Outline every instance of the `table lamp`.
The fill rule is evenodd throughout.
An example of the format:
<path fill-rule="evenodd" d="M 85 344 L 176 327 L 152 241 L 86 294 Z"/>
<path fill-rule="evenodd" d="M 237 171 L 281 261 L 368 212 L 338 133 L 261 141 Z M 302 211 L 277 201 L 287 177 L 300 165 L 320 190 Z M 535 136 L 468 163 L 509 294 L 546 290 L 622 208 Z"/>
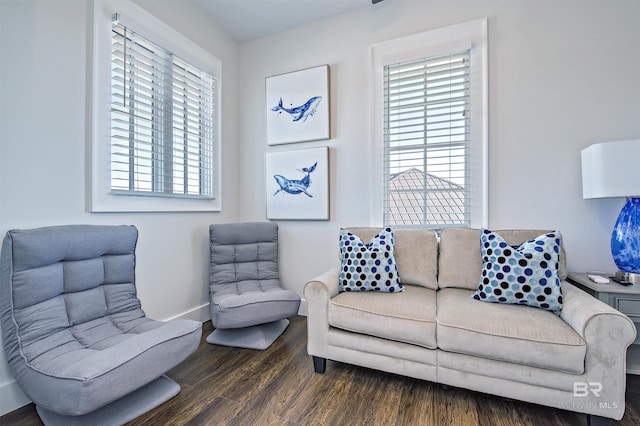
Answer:
<path fill-rule="evenodd" d="M 581 151 L 583 199 L 622 197 L 626 197 L 626 203 L 623 207 L 614 226 L 611 238 L 611 248 L 613 259 L 619 270 L 616 274 L 620 279 L 640 284 L 640 145 L 640 139 L 619 141 L 594 144 Z"/>

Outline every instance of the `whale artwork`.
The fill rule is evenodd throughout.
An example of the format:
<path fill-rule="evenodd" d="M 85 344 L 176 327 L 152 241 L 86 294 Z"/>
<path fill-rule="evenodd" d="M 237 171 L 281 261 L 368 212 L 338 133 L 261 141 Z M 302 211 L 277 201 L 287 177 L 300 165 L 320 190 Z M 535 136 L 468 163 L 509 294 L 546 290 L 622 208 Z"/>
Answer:
<path fill-rule="evenodd" d="M 289 194 L 295 195 L 300 194 L 304 194 L 309 197 L 313 198 L 312 194 L 308 192 L 309 187 L 311 184 L 310 174 L 316 169 L 318 163 L 316 162 L 310 167 L 299 169 L 305 174 L 303 178 L 298 180 L 290 179 L 278 174 L 273 176 L 280 188 L 273 194 L 274 196 L 283 191 Z"/>
<path fill-rule="evenodd" d="M 329 88 L 329 65 L 323 65 L 315 67 L 272 76 L 265 78 L 265 97 L 263 107 L 266 124 L 266 140 L 268 145 L 273 145 L 330 139 L 330 106 L 331 102 Z M 268 178 L 271 183 L 273 174 L 269 174 Z M 322 161 L 318 167 L 322 168 Z"/>
<path fill-rule="evenodd" d="M 293 121 L 296 122 L 300 121 L 305 122 L 309 117 L 314 115 L 322 99 L 322 96 L 315 96 L 310 98 L 307 102 L 299 106 L 288 108 L 284 108 L 282 98 L 280 98 L 278 104 L 274 107 L 270 110 L 280 113 L 285 112 L 289 114 L 293 117 Z"/>
<path fill-rule="evenodd" d="M 266 152 L 263 180 L 265 187 L 264 199 L 266 203 L 266 213 L 267 219 L 289 220 L 327 220 L 329 216 L 329 147 L 319 147 L 270 152 Z"/>

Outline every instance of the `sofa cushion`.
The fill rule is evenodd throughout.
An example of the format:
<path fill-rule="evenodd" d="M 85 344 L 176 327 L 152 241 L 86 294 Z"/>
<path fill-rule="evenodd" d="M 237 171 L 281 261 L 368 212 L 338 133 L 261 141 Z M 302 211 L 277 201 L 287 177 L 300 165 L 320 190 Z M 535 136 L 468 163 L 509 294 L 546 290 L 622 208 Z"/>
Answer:
<path fill-rule="evenodd" d="M 340 230 L 339 244 L 341 253 L 341 266 L 339 282 L 339 291 L 374 291 L 387 293 L 402 292 L 404 288 L 399 280 L 398 271 L 394 255 L 394 234 L 390 228 L 386 228 L 374 236 L 369 243 L 365 243 L 358 237 L 344 229 Z"/>
<path fill-rule="evenodd" d="M 471 298 L 473 292 L 465 289 L 448 288 L 438 291 L 437 304 L 437 327 L 438 347 L 445 351 L 464 354 L 502 361 L 576 374 L 583 374 L 586 349 L 585 341 L 566 323 L 559 317 L 548 311 L 521 305 L 496 304 L 482 303 Z"/>
<path fill-rule="evenodd" d="M 445 288 L 453 287 L 458 288 L 477 289 L 482 266 L 482 261 L 480 249 L 480 230 L 471 228 L 444 228 L 441 232 L 440 237 L 438 263 L 438 288 Z M 526 241 L 548 232 L 550 230 L 498 230 L 497 232 L 511 245 L 518 245 Z M 567 277 L 564 248 L 561 244 L 559 259 L 558 275 L 561 281 Z M 402 268 L 400 272 L 402 277 Z"/>
<path fill-rule="evenodd" d="M 498 233 L 484 229 L 481 232 L 481 240 L 482 270 L 478 290 L 474 293 L 473 298 L 480 301 L 515 304 L 523 304 L 535 307 L 546 309 L 558 314 L 562 308 L 562 294 L 560 282 L 558 275 L 558 259 L 561 242 L 561 236 L 559 232 L 555 231 L 541 235 L 525 242 L 518 246 L 510 246 Z"/>
<path fill-rule="evenodd" d="M 394 229 L 394 254 L 401 282 L 405 284 L 417 285 L 435 290 L 438 288 L 437 277 L 438 244 L 436 231 L 428 229 Z M 351 227 L 346 230 L 359 237 L 363 241 L 369 241 L 382 230 L 382 228 L 370 227 Z"/>
<path fill-rule="evenodd" d="M 328 311 L 328 321 L 331 326 L 350 331 L 402 342 L 418 345 L 432 349 L 436 349 L 436 329 L 435 325 L 436 305 L 436 291 L 418 286 L 406 285 L 404 292 L 391 294 L 382 294 L 378 292 L 345 292 L 337 295 L 330 300 Z"/>

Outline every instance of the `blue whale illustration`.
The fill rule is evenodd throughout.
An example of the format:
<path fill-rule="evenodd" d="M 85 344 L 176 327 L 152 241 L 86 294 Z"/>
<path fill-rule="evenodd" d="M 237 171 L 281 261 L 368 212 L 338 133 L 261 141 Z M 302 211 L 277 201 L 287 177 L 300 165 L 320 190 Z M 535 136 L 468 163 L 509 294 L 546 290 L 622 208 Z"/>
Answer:
<path fill-rule="evenodd" d="M 290 108 L 285 108 L 281 97 L 278 104 L 270 110 L 280 113 L 282 111 L 286 112 L 292 116 L 294 122 L 302 120 L 304 123 L 309 116 L 313 116 L 322 98 L 321 96 L 316 96 L 311 98 L 305 103 L 299 106 Z"/>
<path fill-rule="evenodd" d="M 314 165 L 308 168 L 303 168 L 302 170 L 305 174 L 303 178 L 299 180 L 295 180 L 289 179 L 281 175 L 274 175 L 274 178 L 280 187 L 273 195 L 275 195 L 282 191 L 294 195 L 303 193 L 309 197 L 314 197 L 307 191 L 311 183 L 310 174 L 316 169 L 317 161 Z"/>

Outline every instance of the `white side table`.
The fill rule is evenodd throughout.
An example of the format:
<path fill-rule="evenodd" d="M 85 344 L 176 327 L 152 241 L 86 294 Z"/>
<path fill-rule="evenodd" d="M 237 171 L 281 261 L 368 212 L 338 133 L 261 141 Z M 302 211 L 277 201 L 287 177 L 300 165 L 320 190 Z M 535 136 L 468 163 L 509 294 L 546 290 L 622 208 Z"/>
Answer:
<path fill-rule="evenodd" d="M 586 273 L 569 273 L 567 281 L 628 316 L 634 323 L 638 332 L 636 339 L 627 350 L 627 373 L 640 375 L 640 285 L 636 284 L 628 286 L 621 285 L 612 281 L 606 284 L 599 284 L 594 282 L 589 279 Z"/>

